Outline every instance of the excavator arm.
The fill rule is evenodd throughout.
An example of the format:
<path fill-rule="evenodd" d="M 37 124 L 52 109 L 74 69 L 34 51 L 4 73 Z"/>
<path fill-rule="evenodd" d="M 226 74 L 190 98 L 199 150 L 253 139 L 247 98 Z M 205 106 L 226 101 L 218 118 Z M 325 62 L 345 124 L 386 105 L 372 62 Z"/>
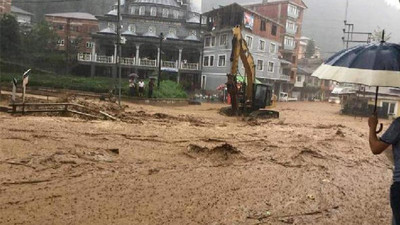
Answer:
<path fill-rule="evenodd" d="M 238 71 L 239 57 L 243 64 L 245 69 L 245 73 L 247 81 L 246 90 L 245 105 L 251 107 L 253 98 L 253 85 L 255 81 L 255 69 L 254 60 L 248 48 L 246 41 L 243 39 L 240 26 L 238 25 L 233 28 L 232 50 L 230 59 L 231 63 L 231 71 L 228 75 L 228 81 L 227 83 L 228 91 L 231 97 L 232 107 L 233 112 L 236 113 L 238 108 L 237 99 L 238 90 L 237 89 L 237 84 L 236 75 Z"/>

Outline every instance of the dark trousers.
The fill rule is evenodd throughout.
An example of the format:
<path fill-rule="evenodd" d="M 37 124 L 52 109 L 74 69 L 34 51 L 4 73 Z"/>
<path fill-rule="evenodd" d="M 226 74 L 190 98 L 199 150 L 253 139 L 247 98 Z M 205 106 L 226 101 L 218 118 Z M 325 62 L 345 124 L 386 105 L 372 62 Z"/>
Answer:
<path fill-rule="evenodd" d="M 400 182 L 394 182 L 391 187 L 390 190 L 390 198 L 391 206 L 393 214 L 393 224 L 396 225 L 400 225 Z"/>
<path fill-rule="evenodd" d="M 153 91 L 154 90 L 150 89 L 148 91 L 148 98 L 151 98 L 153 93 Z"/>
<path fill-rule="evenodd" d="M 135 96 L 135 88 L 134 87 L 130 87 L 130 94 L 131 96 Z"/>

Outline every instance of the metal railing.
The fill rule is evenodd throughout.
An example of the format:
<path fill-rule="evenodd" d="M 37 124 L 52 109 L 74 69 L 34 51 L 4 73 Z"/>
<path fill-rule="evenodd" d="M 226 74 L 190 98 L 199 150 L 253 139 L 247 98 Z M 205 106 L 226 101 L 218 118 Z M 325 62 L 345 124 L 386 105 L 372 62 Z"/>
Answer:
<path fill-rule="evenodd" d="M 199 64 L 197 63 L 181 63 L 181 69 L 190 70 L 199 70 Z"/>

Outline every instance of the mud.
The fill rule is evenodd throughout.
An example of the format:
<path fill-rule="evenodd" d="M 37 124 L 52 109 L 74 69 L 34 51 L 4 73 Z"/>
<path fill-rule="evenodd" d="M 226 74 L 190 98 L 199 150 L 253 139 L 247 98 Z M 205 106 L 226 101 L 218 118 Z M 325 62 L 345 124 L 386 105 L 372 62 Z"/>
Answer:
<path fill-rule="evenodd" d="M 85 120 L 75 117 L 41 116 L 13 116 L 0 112 L 0 224 L 7 224 L 240 224 L 390 224 L 389 187 L 391 180 L 391 162 L 384 156 L 373 156 L 368 148 L 367 119 L 339 115 L 339 106 L 325 103 L 279 103 L 276 109 L 282 118 L 265 120 L 228 117 L 218 114 L 222 104 L 208 104 L 173 107 L 163 107 L 125 103 L 126 107 L 120 109 L 111 104 L 91 100 L 73 99 L 96 109 L 109 111 L 119 121 Z M 383 121 L 386 129 L 390 121 Z"/>

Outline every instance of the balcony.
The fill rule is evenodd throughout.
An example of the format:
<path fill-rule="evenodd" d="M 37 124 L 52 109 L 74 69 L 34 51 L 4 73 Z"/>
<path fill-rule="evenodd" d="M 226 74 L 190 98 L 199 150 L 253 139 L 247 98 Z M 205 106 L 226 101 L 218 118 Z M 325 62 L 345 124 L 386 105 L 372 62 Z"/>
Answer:
<path fill-rule="evenodd" d="M 177 68 L 177 63 L 173 61 L 162 61 L 162 67 L 165 68 Z"/>
<path fill-rule="evenodd" d="M 114 60 L 113 56 L 104 56 L 100 55 L 96 57 L 96 62 L 103 63 L 115 63 Z"/>
<path fill-rule="evenodd" d="M 279 79 L 285 81 L 290 81 L 290 76 L 288 75 L 280 75 Z"/>
<path fill-rule="evenodd" d="M 115 64 L 115 58 L 112 56 L 99 55 L 95 54 L 93 57 L 91 53 L 78 53 L 77 58 L 78 62 L 92 63 L 92 62 L 96 63 L 109 64 Z M 196 71 L 200 70 L 200 66 L 199 63 L 186 63 L 186 60 L 182 60 L 180 68 L 178 68 L 178 61 L 162 61 L 161 64 L 162 69 L 171 71 L 176 72 L 179 70 L 177 69 Z M 140 66 L 145 67 L 158 68 L 158 60 L 149 59 L 145 58 L 141 58 L 137 60 L 134 58 L 129 58 L 121 57 L 121 65 L 126 66 Z"/>
<path fill-rule="evenodd" d="M 135 65 L 135 58 L 121 58 L 121 64 L 126 65 Z"/>
<path fill-rule="evenodd" d="M 284 44 L 283 49 L 287 51 L 293 51 L 295 49 L 295 45 L 290 45 Z"/>
<path fill-rule="evenodd" d="M 291 28 L 287 26 L 286 29 L 286 33 L 291 35 L 295 35 L 297 31 L 297 29 L 293 28 Z"/>
<path fill-rule="evenodd" d="M 179 69 L 188 70 L 199 70 L 199 63 L 181 63 L 181 68 Z"/>
<path fill-rule="evenodd" d="M 78 61 L 84 61 L 88 62 L 92 61 L 92 58 L 90 53 L 79 53 L 78 56 Z"/>
<path fill-rule="evenodd" d="M 139 64 L 140 66 L 151 67 L 156 67 L 157 65 L 157 60 L 153 60 L 144 58 L 145 59 L 139 59 Z"/>

